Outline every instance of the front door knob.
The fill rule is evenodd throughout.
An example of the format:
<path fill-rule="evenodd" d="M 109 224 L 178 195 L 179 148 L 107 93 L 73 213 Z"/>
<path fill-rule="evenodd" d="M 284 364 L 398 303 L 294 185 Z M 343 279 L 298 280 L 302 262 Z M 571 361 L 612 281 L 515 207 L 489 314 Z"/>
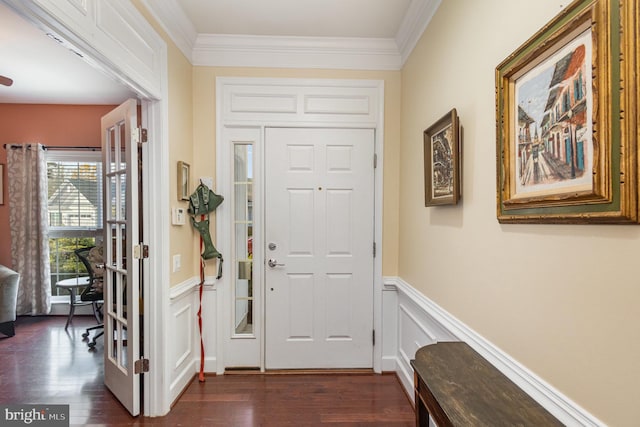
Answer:
<path fill-rule="evenodd" d="M 277 260 L 273 259 L 269 259 L 267 263 L 269 267 L 274 268 L 278 266 L 283 266 L 286 264 L 278 263 L 277 264 Z"/>

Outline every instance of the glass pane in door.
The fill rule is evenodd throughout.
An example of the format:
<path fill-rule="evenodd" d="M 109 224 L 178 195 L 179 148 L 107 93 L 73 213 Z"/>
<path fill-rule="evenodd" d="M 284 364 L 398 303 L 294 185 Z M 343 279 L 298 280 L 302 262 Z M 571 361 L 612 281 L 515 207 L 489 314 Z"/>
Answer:
<path fill-rule="evenodd" d="M 253 336 L 253 211 L 253 161 L 253 146 L 249 144 L 235 144 L 234 149 L 234 193 L 233 197 L 234 221 L 234 258 L 236 269 L 234 285 L 234 314 L 233 322 L 235 335 L 246 335 Z"/>

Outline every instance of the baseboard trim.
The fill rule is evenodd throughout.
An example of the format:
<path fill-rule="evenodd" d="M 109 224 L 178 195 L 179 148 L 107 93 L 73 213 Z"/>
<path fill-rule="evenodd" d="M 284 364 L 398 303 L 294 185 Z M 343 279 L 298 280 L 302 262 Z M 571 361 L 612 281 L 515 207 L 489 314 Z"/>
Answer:
<path fill-rule="evenodd" d="M 265 375 L 269 376 L 288 375 L 316 375 L 320 376 L 327 375 L 374 375 L 376 374 L 371 368 L 353 369 L 277 369 L 261 371 L 259 368 L 252 369 L 248 368 L 240 368 L 236 369 L 232 368 L 226 368 L 223 375 Z"/>
<path fill-rule="evenodd" d="M 465 342 L 503 373 L 567 426 L 573 426 L 580 427 L 585 426 L 602 427 L 606 425 L 570 399 L 483 337 L 418 291 L 408 283 L 399 277 L 384 277 L 385 289 L 390 289 L 394 287 L 428 316 L 438 323 L 444 329 L 461 341 Z M 400 348 L 395 359 L 398 376 L 409 393 L 413 386 L 413 375 L 405 369 L 406 364 L 400 363 Z M 391 363 L 392 358 L 387 355 L 387 363 Z M 413 321 L 420 322 L 415 317 Z M 417 323 L 420 328 L 425 327 Z"/>

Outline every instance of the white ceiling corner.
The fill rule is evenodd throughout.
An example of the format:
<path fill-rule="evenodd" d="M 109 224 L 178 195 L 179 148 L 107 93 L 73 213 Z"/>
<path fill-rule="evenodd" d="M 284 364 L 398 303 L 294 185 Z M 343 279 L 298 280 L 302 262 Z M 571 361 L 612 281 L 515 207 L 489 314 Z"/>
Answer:
<path fill-rule="evenodd" d="M 192 62 L 192 54 L 198 34 L 194 25 L 176 0 L 142 0 L 142 2 L 148 10 L 161 26 L 189 61 Z"/>
<path fill-rule="evenodd" d="M 432 19 L 441 3 L 442 0 L 413 0 L 410 5 L 399 28 L 395 38 L 401 57 L 401 63 L 403 66 Z"/>
<path fill-rule="evenodd" d="M 260 34 L 260 28 L 256 27 L 255 34 L 217 34 L 197 33 L 196 27 L 180 4 L 179 0 L 142 0 L 147 8 L 183 53 L 193 65 L 214 66 L 276 67 L 281 68 L 320 68 L 386 70 L 399 70 L 409 56 L 440 4 L 442 0 L 410 0 L 403 17 L 395 33 L 395 37 L 384 38 L 374 37 L 333 37 L 329 36 L 315 37 L 292 35 L 284 27 L 282 33 L 289 35 Z M 265 23 L 270 20 L 265 16 Z"/>

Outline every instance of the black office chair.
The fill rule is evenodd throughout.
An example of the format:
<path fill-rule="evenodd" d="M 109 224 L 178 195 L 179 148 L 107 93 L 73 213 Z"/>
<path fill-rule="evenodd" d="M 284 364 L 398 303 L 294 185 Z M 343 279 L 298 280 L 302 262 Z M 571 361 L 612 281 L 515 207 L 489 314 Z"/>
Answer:
<path fill-rule="evenodd" d="M 94 349 L 97 339 L 104 334 L 104 323 L 102 323 L 102 308 L 104 300 L 103 288 L 104 282 L 104 264 L 102 246 L 93 246 L 91 247 L 81 248 L 74 251 L 76 255 L 84 265 L 89 275 L 89 284 L 83 291 L 80 297 L 81 301 L 92 302 L 94 314 L 100 324 L 86 329 L 82 336 L 84 340 L 88 340 L 91 331 L 95 330 L 99 330 L 88 344 L 89 349 Z"/>

